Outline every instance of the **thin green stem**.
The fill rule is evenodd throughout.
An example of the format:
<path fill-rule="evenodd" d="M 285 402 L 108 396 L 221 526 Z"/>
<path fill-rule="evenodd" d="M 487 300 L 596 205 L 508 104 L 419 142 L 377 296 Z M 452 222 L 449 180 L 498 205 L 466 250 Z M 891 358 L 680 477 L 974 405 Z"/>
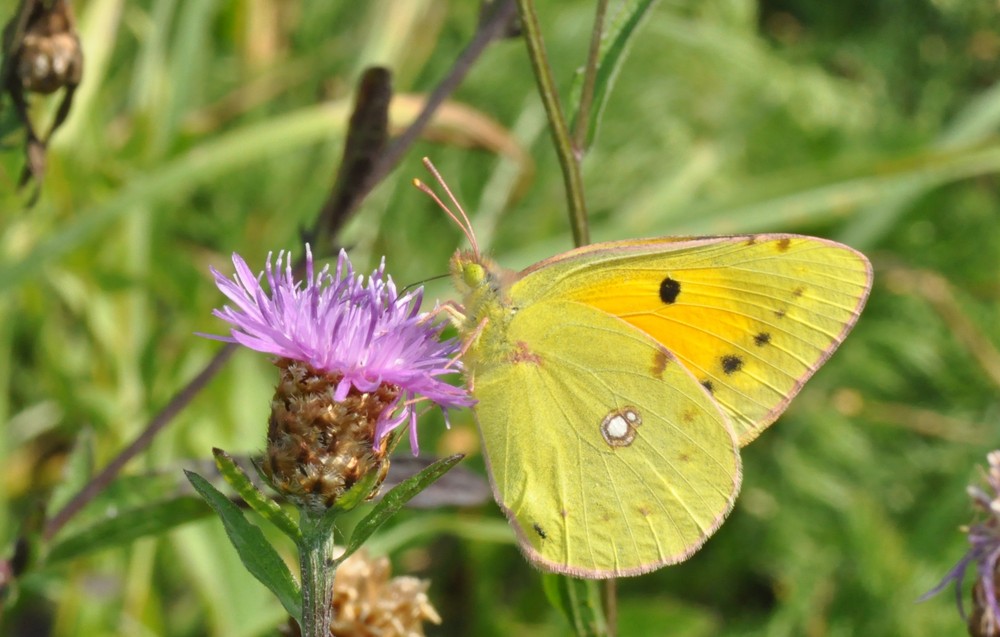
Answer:
<path fill-rule="evenodd" d="M 601 582 L 602 592 L 602 606 L 607 627 L 608 633 L 608 637 L 617 637 L 617 578 L 610 578 Z"/>
<path fill-rule="evenodd" d="M 607 0 L 598 0 L 592 34 L 577 113 L 573 138 L 573 144 L 578 156 L 582 157 L 585 151 L 586 139 L 589 128 L 590 113 L 593 103 L 594 92 L 600 56 L 601 42 L 604 35 L 604 25 L 607 7 Z"/>
<path fill-rule="evenodd" d="M 332 528 L 325 524 L 320 523 L 321 518 L 311 516 L 303 509 L 300 525 L 303 532 L 303 540 L 299 546 L 299 553 L 302 600 L 302 612 L 301 633 L 302 637 L 329 637 L 331 632 L 333 583 L 335 574 L 334 557 L 334 538 Z"/>
<path fill-rule="evenodd" d="M 582 178 L 580 171 L 579 158 L 574 150 L 569 130 L 560 102 L 545 50 L 536 14 L 532 0 L 517 0 L 521 20 L 528 52 L 537 81 L 541 98 L 546 109 L 555 148 L 562 169 L 574 242 L 578 246 L 589 243 L 589 231 Z"/>

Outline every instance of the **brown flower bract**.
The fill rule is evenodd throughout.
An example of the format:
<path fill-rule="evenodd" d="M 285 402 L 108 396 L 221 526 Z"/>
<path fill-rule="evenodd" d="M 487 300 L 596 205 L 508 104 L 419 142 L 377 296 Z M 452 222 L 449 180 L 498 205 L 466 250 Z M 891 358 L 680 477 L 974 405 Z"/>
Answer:
<path fill-rule="evenodd" d="M 384 411 L 395 403 L 399 393 L 398 386 L 383 384 L 375 392 L 363 393 L 352 387 L 344 401 L 335 402 L 333 396 L 341 375 L 317 373 L 300 362 L 282 359 L 277 364 L 281 370 L 281 377 L 273 398 L 263 469 L 275 488 L 298 506 L 321 512 L 332 506 L 340 496 L 362 478 L 375 471 L 380 472 L 371 495 L 376 493 L 388 470 L 387 448 L 389 437 L 385 437 L 376 449 L 374 442 L 375 424 Z"/>

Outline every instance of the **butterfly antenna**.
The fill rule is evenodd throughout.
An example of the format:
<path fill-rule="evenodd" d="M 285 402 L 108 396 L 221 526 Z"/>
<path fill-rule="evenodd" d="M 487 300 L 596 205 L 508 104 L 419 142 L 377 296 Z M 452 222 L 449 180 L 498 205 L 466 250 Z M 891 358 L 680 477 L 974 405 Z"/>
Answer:
<path fill-rule="evenodd" d="M 439 204 L 447 211 L 449 215 L 462 229 L 468 240 L 475 254 L 479 255 L 479 250 L 471 222 L 460 203 L 454 195 L 441 175 L 429 158 L 424 157 L 422 161 L 426 168 L 435 178 L 438 183 L 444 190 L 452 204 L 454 205 L 461 217 L 461 222 L 451 210 L 435 197 Z"/>
<path fill-rule="evenodd" d="M 473 247 L 478 255 L 475 239 L 470 230 L 464 226 L 461 220 L 456 216 L 426 184 L 419 179 L 415 178 L 412 180 L 413 185 L 433 199 L 455 224 L 459 227 L 466 238 Z"/>

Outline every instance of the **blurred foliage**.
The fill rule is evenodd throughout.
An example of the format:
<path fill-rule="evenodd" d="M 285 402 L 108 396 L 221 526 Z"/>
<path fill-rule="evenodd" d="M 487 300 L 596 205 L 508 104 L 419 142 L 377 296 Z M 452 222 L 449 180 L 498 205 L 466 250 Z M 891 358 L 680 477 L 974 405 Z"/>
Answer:
<path fill-rule="evenodd" d="M 794 230 L 847 241 L 873 257 L 877 279 L 868 307 L 853 334 L 772 429 L 744 451 L 745 487 L 731 518 L 702 551 L 682 565 L 619 582 L 621 635 L 940 635 L 964 632 L 950 594 L 915 604 L 966 550 L 959 527 L 971 514 L 964 488 L 1000 440 L 1000 376 L 988 354 L 1000 344 L 1000 139 L 1000 13 L 992 1 L 671 1 L 659 3 L 632 45 L 583 168 L 595 240 L 659 234 Z M 259 267 L 268 252 L 300 246 L 299 234 L 320 208 L 333 180 L 354 85 L 362 69 L 378 63 L 392 69 L 397 93 L 391 116 L 398 131 L 449 67 L 476 27 L 476 4 L 432 1 L 347 3 L 252 0 L 232 2 L 86 0 L 75 6 L 87 65 L 69 119 L 53 138 L 40 200 L 29 210 L 17 188 L 24 136 L 8 104 L 0 114 L 0 383 L 0 546 L 8 547 L 51 496 L 62 502 L 89 474 L 106 464 L 208 360 L 219 345 L 192 335 L 223 329 L 209 314 L 222 300 L 207 271 L 210 264 L 227 272 L 232 250 Z M 409 185 L 429 154 L 471 214 L 481 240 L 509 268 L 570 248 L 561 178 L 523 44 L 515 39 L 493 44 L 404 164 L 376 189 L 342 236 L 361 272 L 384 255 L 397 282 L 418 282 L 445 271 L 448 256 L 464 239 L 433 204 Z M 0 634 L 273 635 L 284 614 L 279 602 L 245 572 L 214 518 L 31 573 L 5 602 Z M 540 577 L 521 558 L 494 504 L 474 509 L 403 512 L 368 547 L 391 555 L 396 571 L 431 579 L 429 594 L 444 621 L 431 635 L 556 635 L 566 630 L 543 595 Z M 246 454 L 262 448 L 274 371 L 265 358 L 242 351 L 126 472 L 131 479 L 150 473 L 160 486 L 145 498 L 162 498 L 182 489 L 181 469 L 209 458 L 212 446 Z M 565 96 L 588 47 L 592 2 L 542 3 L 540 19 L 557 80 Z M 465 465 L 482 468 L 471 414 L 465 413 L 447 431 L 430 415 L 422 425 L 422 448 L 439 454 L 472 453 Z M 121 486 L 78 516 L 81 526 L 142 492 Z M 427 298 L 448 298 L 447 284 L 434 283 Z M 39 117 L 53 114 L 55 105 L 36 101 Z"/>

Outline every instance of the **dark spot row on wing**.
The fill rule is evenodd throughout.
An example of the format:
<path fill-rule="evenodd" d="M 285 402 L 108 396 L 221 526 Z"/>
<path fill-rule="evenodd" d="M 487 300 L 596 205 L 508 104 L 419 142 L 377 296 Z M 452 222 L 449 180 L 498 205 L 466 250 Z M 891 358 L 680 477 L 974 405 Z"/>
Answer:
<path fill-rule="evenodd" d="M 680 282 L 668 276 L 661 281 L 659 291 L 659 297 L 664 304 L 673 304 L 679 295 L 681 290 Z"/>
<path fill-rule="evenodd" d="M 660 299 L 664 304 L 669 305 L 676 303 L 683 287 L 681 282 L 668 275 L 661 280 L 658 293 Z M 726 354 L 719 358 L 723 373 L 728 376 L 739 372 L 743 369 L 745 362 L 744 358 L 737 354 Z M 785 307 L 774 309 L 773 313 L 776 318 L 781 319 L 785 317 L 789 308 L 805 293 L 805 287 L 799 286 L 791 290 L 789 301 Z M 769 346 L 772 342 L 771 332 L 761 331 L 753 335 L 753 343 L 758 347 Z M 653 375 L 661 378 L 666 363 L 661 354 L 653 360 Z M 791 238 L 785 237 L 773 242 L 774 248 L 779 252 L 787 252 L 791 245 Z M 711 380 L 705 379 L 700 382 L 711 395 L 715 388 Z M 751 235 L 746 237 L 745 245 L 749 246 L 757 244 L 758 239 L 757 235 Z"/>
<path fill-rule="evenodd" d="M 731 354 L 721 357 L 720 361 L 722 365 L 723 372 L 727 375 L 730 375 L 741 370 L 744 364 L 743 358 L 734 354 Z"/>
<path fill-rule="evenodd" d="M 723 372 L 728 376 L 740 371 L 743 369 L 745 362 L 742 356 L 735 354 L 728 354 L 723 356 L 719 359 Z M 755 346 L 762 347 L 771 344 L 771 334 L 768 332 L 759 332 L 753 338 Z M 701 383 L 710 393 L 714 393 L 714 387 L 711 380 L 702 380 Z"/>

